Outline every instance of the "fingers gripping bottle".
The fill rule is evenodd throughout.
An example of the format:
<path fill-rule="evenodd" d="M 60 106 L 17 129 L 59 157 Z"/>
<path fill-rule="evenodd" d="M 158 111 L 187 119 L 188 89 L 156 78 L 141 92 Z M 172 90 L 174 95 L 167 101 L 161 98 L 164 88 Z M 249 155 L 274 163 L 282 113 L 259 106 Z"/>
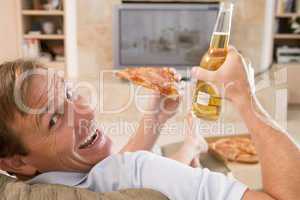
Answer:
<path fill-rule="evenodd" d="M 226 58 L 227 54 L 228 45 L 230 36 L 231 24 L 233 8 L 233 3 L 221 3 L 220 9 L 211 40 L 209 49 L 207 53 L 203 57 L 200 64 L 200 67 L 213 71 L 218 69 L 224 62 Z M 194 116 L 204 119 L 209 120 L 218 120 L 221 110 L 222 100 L 220 95 L 216 87 L 212 83 L 208 83 L 199 80 L 196 84 L 193 95 L 192 104 L 192 112 Z"/>

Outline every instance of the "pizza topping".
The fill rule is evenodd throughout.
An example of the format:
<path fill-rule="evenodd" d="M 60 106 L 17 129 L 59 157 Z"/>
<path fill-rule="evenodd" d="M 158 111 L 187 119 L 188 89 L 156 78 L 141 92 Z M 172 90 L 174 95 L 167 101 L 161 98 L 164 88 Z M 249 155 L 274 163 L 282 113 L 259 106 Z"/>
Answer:
<path fill-rule="evenodd" d="M 254 146 L 252 142 L 249 138 L 235 137 L 237 138 L 232 138 L 220 139 L 210 145 L 212 151 L 220 156 L 223 160 L 228 161 L 238 162 L 245 163 L 257 163 L 258 159 L 256 151 Z"/>

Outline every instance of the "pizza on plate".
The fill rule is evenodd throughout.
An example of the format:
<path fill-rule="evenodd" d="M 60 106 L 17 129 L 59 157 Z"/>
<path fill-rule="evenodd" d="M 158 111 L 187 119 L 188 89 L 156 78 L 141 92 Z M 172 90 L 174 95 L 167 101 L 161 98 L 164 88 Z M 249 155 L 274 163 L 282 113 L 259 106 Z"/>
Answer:
<path fill-rule="evenodd" d="M 122 79 L 124 79 L 128 80 L 133 83 L 158 92 L 163 95 L 167 96 L 171 96 L 175 97 L 179 96 L 179 93 L 177 85 L 180 79 L 180 77 L 176 72 L 175 70 L 171 68 L 149 67 L 139 67 L 137 68 L 127 68 L 123 70 L 116 72 L 116 76 Z"/>
<path fill-rule="evenodd" d="M 210 150 L 226 161 L 245 163 L 257 163 L 259 162 L 256 150 L 250 138 L 239 137 L 235 137 L 233 138 L 226 138 L 220 139 L 214 142 L 210 143 Z"/>

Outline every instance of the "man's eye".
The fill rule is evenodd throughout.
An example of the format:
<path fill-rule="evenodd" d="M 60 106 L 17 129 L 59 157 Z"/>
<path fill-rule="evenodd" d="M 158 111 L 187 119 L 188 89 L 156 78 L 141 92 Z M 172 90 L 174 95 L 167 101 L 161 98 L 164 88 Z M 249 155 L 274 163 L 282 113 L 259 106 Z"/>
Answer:
<path fill-rule="evenodd" d="M 58 120 L 58 114 L 57 116 L 56 114 L 52 116 L 49 122 L 49 126 L 50 130 L 53 126 L 55 126 Z"/>
<path fill-rule="evenodd" d="M 74 99 L 73 98 L 73 93 L 70 88 L 67 88 L 66 91 L 66 98 L 70 100 Z"/>

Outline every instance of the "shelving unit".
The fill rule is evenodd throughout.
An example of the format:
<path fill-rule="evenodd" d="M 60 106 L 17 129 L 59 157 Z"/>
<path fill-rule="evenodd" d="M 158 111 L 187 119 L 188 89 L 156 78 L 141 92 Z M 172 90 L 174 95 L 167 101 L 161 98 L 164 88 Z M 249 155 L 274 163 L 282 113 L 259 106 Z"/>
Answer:
<path fill-rule="evenodd" d="M 19 54 L 23 57 L 35 58 L 39 60 L 48 67 L 64 70 L 65 72 L 65 76 L 72 77 L 77 77 L 77 54 L 76 17 L 76 3 L 72 0 L 60 0 L 60 4 L 56 7 L 46 10 L 44 2 L 46 1 L 38 0 L 15 0 L 17 1 L 19 21 L 18 23 L 19 31 Z M 28 52 L 33 53 L 28 47 L 34 43 L 36 45 L 34 49 L 35 55 L 28 54 Z"/>
<path fill-rule="evenodd" d="M 291 20 L 300 18 L 300 13 L 294 12 L 287 12 L 285 13 L 277 11 L 281 9 L 275 7 L 276 3 L 274 3 L 273 19 L 274 23 L 273 44 L 273 68 L 278 69 L 285 68 L 287 69 L 288 85 L 288 100 L 289 104 L 300 104 L 300 94 L 299 89 L 298 78 L 300 74 L 300 63 L 295 62 L 287 63 L 278 63 L 276 53 L 278 47 L 284 46 L 295 47 L 300 48 L 300 34 L 293 33 L 293 31 L 291 28 Z M 278 4 L 279 6 L 278 0 L 272 0 Z"/>
<path fill-rule="evenodd" d="M 294 12 L 288 12 L 284 13 L 281 8 L 274 6 L 274 16 L 273 16 L 275 24 L 274 24 L 277 29 L 276 31 L 274 28 L 273 41 L 273 63 L 275 64 L 277 63 L 276 52 L 277 48 L 281 46 L 288 46 L 299 47 L 300 49 L 300 34 L 293 33 L 293 31 L 291 28 L 291 20 L 294 19 L 300 18 L 300 13 Z M 275 0 L 276 3 L 273 5 L 277 5 L 282 4 L 278 2 L 280 0 Z M 300 67 L 300 63 L 295 63 L 299 64 Z"/>

